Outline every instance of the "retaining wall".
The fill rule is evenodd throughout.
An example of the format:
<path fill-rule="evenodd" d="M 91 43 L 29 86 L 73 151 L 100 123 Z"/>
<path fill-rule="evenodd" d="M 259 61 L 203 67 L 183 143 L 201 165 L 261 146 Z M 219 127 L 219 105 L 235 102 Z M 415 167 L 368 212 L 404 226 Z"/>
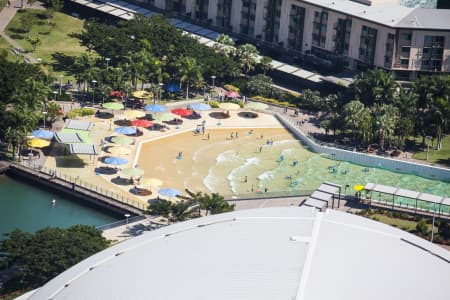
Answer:
<path fill-rule="evenodd" d="M 335 148 L 318 144 L 305 135 L 302 131 L 291 123 L 278 113 L 274 114 L 281 123 L 287 128 L 312 151 L 319 153 L 327 154 L 330 159 L 350 162 L 368 167 L 372 167 L 381 168 L 396 172 L 412 174 L 419 176 L 437 180 L 450 181 L 450 169 L 420 164 L 412 162 L 399 160 L 363 153 Z"/>

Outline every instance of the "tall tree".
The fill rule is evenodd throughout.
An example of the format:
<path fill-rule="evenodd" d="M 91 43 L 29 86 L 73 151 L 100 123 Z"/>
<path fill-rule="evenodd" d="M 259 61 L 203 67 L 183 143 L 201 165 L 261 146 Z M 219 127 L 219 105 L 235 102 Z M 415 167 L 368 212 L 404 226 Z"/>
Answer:
<path fill-rule="evenodd" d="M 243 73 L 247 74 L 251 71 L 254 70 L 256 65 L 257 65 L 258 61 L 259 52 L 255 46 L 251 44 L 244 44 L 239 46 L 238 45 L 235 55 L 236 59 L 240 66 Z"/>
<path fill-rule="evenodd" d="M 389 139 L 393 134 L 397 124 L 398 120 L 398 112 L 397 108 L 392 105 L 380 104 L 376 104 L 374 107 L 374 118 L 375 132 L 377 133 L 379 140 L 379 145 L 381 150 L 384 150 L 385 143 L 386 139 Z"/>
<path fill-rule="evenodd" d="M 180 80 L 180 84 L 185 81 L 186 85 L 186 100 L 190 99 L 189 98 L 189 87 L 191 84 L 195 84 L 203 81 L 203 78 L 200 67 L 197 63 L 195 59 L 190 57 L 180 57 L 177 64 L 179 68 Z"/>

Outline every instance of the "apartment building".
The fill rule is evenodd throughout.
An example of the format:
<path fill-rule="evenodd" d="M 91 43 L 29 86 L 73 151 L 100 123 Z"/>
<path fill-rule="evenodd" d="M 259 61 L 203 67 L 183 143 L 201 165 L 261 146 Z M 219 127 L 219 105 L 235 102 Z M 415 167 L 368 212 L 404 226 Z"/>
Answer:
<path fill-rule="evenodd" d="M 211 26 L 220 31 L 239 35 L 258 43 L 285 51 L 289 54 L 317 58 L 325 64 L 330 64 L 340 58 L 347 68 L 358 70 L 376 67 L 392 70 L 398 79 L 412 80 L 422 73 L 432 73 L 437 72 L 450 73 L 450 10 L 443 10 L 405 7 L 400 5 L 401 0 L 141 0 L 155 7 L 175 15 L 182 16 L 205 25 Z"/>

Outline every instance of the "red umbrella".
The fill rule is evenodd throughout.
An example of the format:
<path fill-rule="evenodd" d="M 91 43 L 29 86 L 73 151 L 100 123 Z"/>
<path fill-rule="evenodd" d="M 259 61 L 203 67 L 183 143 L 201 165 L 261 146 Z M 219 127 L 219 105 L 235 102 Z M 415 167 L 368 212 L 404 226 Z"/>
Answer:
<path fill-rule="evenodd" d="M 236 92 L 232 91 L 227 91 L 225 94 L 226 97 L 231 98 L 240 98 L 240 94 Z"/>
<path fill-rule="evenodd" d="M 122 92 L 118 91 L 111 91 L 110 94 L 111 97 L 121 97 L 123 96 Z"/>
<path fill-rule="evenodd" d="M 174 109 L 171 111 L 172 113 L 183 117 L 185 116 L 189 116 L 193 114 L 192 110 L 181 108 L 177 109 Z"/>
<path fill-rule="evenodd" d="M 145 128 L 153 126 L 154 123 L 148 120 L 143 119 L 139 119 L 131 122 L 131 124 L 132 126 L 141 127 Z"/>

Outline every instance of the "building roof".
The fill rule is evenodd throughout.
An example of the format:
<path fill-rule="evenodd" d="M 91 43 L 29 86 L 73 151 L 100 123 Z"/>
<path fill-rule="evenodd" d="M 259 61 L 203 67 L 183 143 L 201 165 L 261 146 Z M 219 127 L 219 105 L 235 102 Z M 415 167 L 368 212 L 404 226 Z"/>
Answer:
<path fill-rule="evenodd" d="M 440 9 L 411 8 L 402 6 L 398 4 L 394 3 L 375 3 L 368 5 L 348 0 L 300 0 L 300 2 L 308 3 L 312 5 L 319 6 L 342 13 L 342 14 L 349 15 L 390 27 L 397 28 L 428 29 L 438 30 L 439 29 L 446 30 L 450 29 L 450 10 Z"/>
<path fill-rule="evenodd" d="M 69 145 L 70 153 L 73 154 L 92 155 L 97 155 L 98 153 L 97 148 L 92 144 L 67 144 Z"/>
<path fill-rule="evenodd" d="M 321 213 L 310 207 L 276 207 L 233 212 L 210 216 L 176 224 L 148 232 L 111 247 L 81 262 L 58 276 L 37 290 L 29 299 L 248 299 L 269 300 L 316 299 L 410 299 L 448 299 L 450 288 L 447 281 L 450 276 L 450 252 L 411 234 L 378 222 L 348 213 L 331 210 Z"/>
<path fill-rule="evenodd" d="M 81 130 L 90 131 L 94 125 L 92 122 L 90 122 L 79 120 L 67 119 L 65 123 L 65 127 L 66 129 L 70 129 Z"/>

